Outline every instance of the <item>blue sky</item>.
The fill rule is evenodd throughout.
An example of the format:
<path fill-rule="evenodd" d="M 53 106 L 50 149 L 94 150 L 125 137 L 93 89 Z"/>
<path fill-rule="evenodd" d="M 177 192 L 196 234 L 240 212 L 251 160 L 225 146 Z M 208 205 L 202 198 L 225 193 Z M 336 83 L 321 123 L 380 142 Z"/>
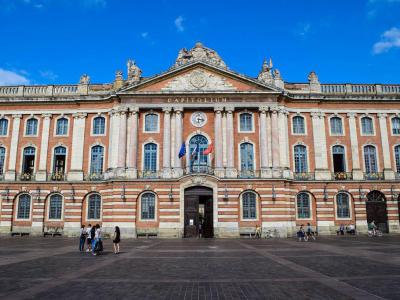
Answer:
<path fill-rule="evenodd" d="M 13 84 L 42 84 L 77 83 L 81 74 L 88 73 L 94 83 L 112 82 L 116 70 L 122 69 L 126 74 L 126 62 L 128 58 L 134 58 L 146 77 L 166 70 L 173 64 L 180 48 L 191 48 L 197 40 L 217 51 L 231 70 L 251 76 L 257 76 L 264 57 L 272 57 L 274 66 L 279 69 L 285 81 L 294 82 L 305 82 L 309 72 L 314 69 L 323 83 L 355 82 L 368 83 L 400 83 L 400 0 L 369 0 L 325 1 L 321 0 L 243 1 L 167 1 L 81 0 L 0 0 L 0 85 Z"/>

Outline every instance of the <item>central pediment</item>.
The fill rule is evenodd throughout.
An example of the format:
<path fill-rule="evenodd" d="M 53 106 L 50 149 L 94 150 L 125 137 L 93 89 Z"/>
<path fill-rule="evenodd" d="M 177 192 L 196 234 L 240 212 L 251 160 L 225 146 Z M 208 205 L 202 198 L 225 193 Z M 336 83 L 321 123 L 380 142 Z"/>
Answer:
<path fill-rule="evenodd" d="M 120 92 L 126 93 L 178 93 L 183 93 L 224 92 L 228 93 L 247 92 L 278 92 L 274 88 L 261 83 L 256 80 L 238 74 L 231 71 L 213 66 L 203 62 L 195 62 L 193 64 L 171 69 L 169 71 L 151 78 L 146 79 L 136 84 L 127 87 Z"/>

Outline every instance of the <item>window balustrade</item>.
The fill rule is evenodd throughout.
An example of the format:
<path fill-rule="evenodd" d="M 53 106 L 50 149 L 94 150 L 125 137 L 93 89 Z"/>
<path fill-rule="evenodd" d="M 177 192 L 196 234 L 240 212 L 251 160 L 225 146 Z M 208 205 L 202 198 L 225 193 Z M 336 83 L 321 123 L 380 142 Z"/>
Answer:
<path fill-rule="evenodd" d="M 364 173 L 364 179 L 367 180 L 384 180 L 384 173 L 382 172 L 370 172 L 368 173 Z"/>

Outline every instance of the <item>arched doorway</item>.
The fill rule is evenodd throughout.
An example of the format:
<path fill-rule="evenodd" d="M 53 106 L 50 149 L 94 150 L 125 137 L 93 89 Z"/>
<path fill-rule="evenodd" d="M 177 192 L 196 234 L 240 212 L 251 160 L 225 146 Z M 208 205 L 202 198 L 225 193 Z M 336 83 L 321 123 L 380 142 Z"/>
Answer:
<path fill-rule="evenodd" d="M 208 173 L 208 155 L 202 153 L 207 149 L 208 145 L 208 139 L 204 136 L 199 134 L 192 137 L 189 142 L 189 156 L 188 156 L 190 161 L 189 165 L 191 173 Z"/>
<path fill-rule="evenodd" d="M 208 238 L 212 238 L 214 236 L 213 227 L 213 191 L 211 188 L 200 186 L 196 186 L 185 189 L 184 194 L 184 237 L 198 237 L 200 232 L 200 223 L 201 225 L 202 237 Z"/>
<path fill-rule="evenodd" d="M 388 231 L 387 219 L 387 209 L 386 200 L 384 194 L 379 191 L 374 190 L 367 194 L 366 208 L 367 214 L 367 222 L 369 223 L 375 220 L 376 226 L 377 224 L 378 229 L 385 233 L 389 232 Z"/>

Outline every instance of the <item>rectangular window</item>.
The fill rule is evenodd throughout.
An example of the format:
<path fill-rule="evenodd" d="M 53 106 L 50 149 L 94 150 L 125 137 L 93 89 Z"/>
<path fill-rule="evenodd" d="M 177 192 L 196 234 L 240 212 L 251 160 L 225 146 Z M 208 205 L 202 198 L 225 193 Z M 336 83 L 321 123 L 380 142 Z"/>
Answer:
<path fill-rule="evenodd" d="M 240 131 L 251 131 L 253 130 L 252 121 L 252 114 L 248 113 L 244 113 L 240 114 Z"/>
<path fill-rule="evenodd" d="M 0 134 L 1 136 L 5 136 L 7 135 L 8 125 L 8 120 L 6 119 L 0 119 Z"/>
<path fill-rule="evenodd" d="M 361 119 L 362 131 L 363 134 L 372 135 L 374 132 L 373 127 L 373 123 L 372 119 L 368 117 L 365 117 Z"/>
<path fill-rule="evenodd" d="M 396 117 L 392 119 L 392 133 L 395 135 L 400 135 L 400 118 Z"/>

